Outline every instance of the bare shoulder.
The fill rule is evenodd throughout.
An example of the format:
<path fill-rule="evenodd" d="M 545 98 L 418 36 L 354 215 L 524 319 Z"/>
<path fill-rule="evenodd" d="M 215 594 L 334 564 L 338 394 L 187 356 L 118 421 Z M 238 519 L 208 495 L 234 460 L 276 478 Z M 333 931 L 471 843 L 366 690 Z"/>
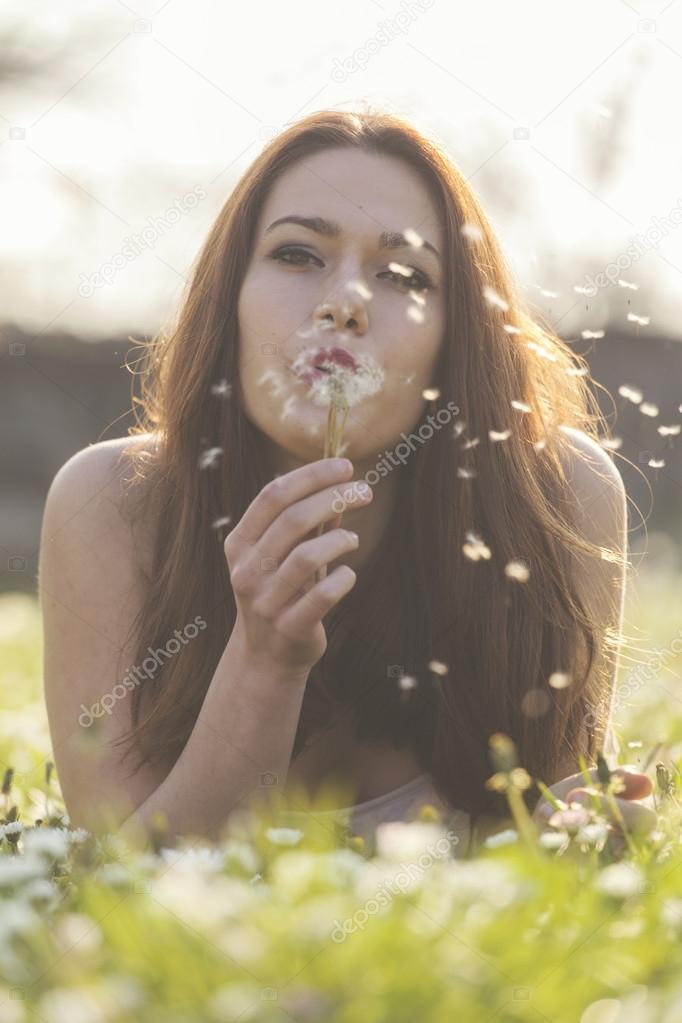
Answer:
<path fill-rule="evenodd" d="M 563 468 L 574 498 L 576 522 L 581 531 L 590 542 L 606 546 L 622 546 L 627 519 L 627 498 L 623 480 L 610 454 L 594 439 L 582 431 L 562 425 L 562 430 L 571 443 L 564 448 Z"/>

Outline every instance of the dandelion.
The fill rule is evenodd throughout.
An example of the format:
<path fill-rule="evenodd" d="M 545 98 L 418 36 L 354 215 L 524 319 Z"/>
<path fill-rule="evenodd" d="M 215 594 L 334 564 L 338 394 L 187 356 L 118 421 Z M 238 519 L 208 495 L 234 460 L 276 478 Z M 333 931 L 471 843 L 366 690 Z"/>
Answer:
<path fill-rule="evenodd" d="M 511 560 L 505 567 L 505 575 L 509 578 L 521 582 L 526 582 L 531 574 L 525 562 L 518 560 Z"/>
<path fill-rule="evenodd" d="M 212 468 L 217 464 L 218 456 L 224 451 L 224 447 L 215 447 L 204 450 L 200 453 L 199 462 L 199 469 Z"/>
<path fill-rule="evenodd" d="M 488 303 L 499 308 L 503 311 L 507 311 L 509 308 L 509 304 L 492 288 L 486 285 L 483 289 L 483 296 Z"/>
<path fill-rule="evenodd" d="M 642 401 L 643 395 L 640 389 L 633 388 L 628 385 L 620 385 L 617 392 L 623 397 L 635 404 L 638 404 Z"/>
<path fill-rule="evenodd" d="M 640 406 L 640 411 L 641 413 L 650 417 L 656 417 L 659 413 L 659 407 L 653 403 L 647 402 L 643 402 Z"/>
<path fill-rule="evenodd" d="M 499 432 L 491 430 L 488 432 L 490 440 L 494 442 L 498 442 L 506 440 L 511 434 L 511 430 L 507 429 L 506 431 Z"/>
<path fill-rule="evenodd" d="M 478 561 L 482 558 L 488 561 L 491 557 L 491 551 L 479 536 L 471 531 L 467 531 L 466 536 L 468 542 L 463 545 L 463 553 L 469 558 L 474 561 Z"/>
<path fill-rule="evenodd" d="M 548 682 L 551 687 L 555 689 L 563 689 L 572 684 L 572 675 L 558 671 L 550 675 Z"/>
<path fill-rule="evenodd" d="M 226 379 L 222 379 L 216 384 L 212 385 L 211 390 L 212 394 L 222 397 L 229 397 L 231 394 L 231 384 Z"/>
<path fill-rule="evenodd" d="M 524 402 L 517 400 L 511 400 L 511 406 L 516 409 L 523 412 L 528 413 L 532 411 L 531 406 Z"/>
<path fill-rule="evenodd" d="M 437 388 L 427 388 L 422 392 L 422 396 L 425 400 L 429 401 L 433 401 L 437 400 L 440 396 L 441 391 Z"/>
<path fill-rule="evenodd" d="M 679 435 L 681 430 L 681 424 L 674 424 L 670 426 L 666 426 L 662 425 L 658 426 L 657 431 L 660 435 L 665 436 L 670 436 Z"/>
<path fill-rule="evenodd" d="M 641 326 L 649 325 L 650 321 L 650 317 L 643 316 L 639 316 L 631 312 L 627 314 L 627 321 L 634 322 Z"/>
<path fill-rule="evenodd" d="M 605 331 L 603 330 L 594 331 L 587 329 L 581 332 L 581 336 L 584 340 L 595 339 L 602 339 L 605 335 Z"/>
<path fill-rule="evenodd" d="M 639 285 L 629 282 L 628 282 L 623 279 L 618 279 L 617 283 L 620 287 L 634 290 L 638 290 Z"/>

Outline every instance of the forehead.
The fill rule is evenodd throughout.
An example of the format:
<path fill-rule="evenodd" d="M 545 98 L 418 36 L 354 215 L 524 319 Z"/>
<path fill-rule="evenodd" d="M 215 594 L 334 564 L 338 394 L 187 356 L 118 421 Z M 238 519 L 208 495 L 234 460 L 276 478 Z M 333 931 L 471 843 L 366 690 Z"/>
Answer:
<path fill-rule="evenodd" d="M 259 233 L 263 232 L 273 220 L 290 213 L 325 217 L 339 222 L 344 233 L 370 237 L 375 240 L 382 230 L 401 231 L 410 228 L 420 231 L 441 250 L 442 246 L 441 228 L 437 211 L 425 182 L 415 168 L 405 161 L 385 154 L 369 154 L 346 148 L 337 148 L 319 152 L 292 165 L 277 179 L 259 217 Z"/>

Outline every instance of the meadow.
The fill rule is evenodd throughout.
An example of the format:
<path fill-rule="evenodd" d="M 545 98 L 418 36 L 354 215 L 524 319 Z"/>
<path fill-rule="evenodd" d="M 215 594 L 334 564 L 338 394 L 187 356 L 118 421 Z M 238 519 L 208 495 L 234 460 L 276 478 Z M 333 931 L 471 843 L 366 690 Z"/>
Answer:
<path fill-rule="evenodd" d="M 625 626 L 629 643 L 622 657 L 616 684 L 615 722 L 622 749 L 621 760 L 649 773 L 656 788 L 647 803 L 659 814 L 656 828 L 646 837 L 632 835 L 619 856 L 602 821 L 574 822 L 559 818 L 530 840 L 515 824 L 492 837 L 475 858 L 449 857 L 444 824 L 427 808 L 417 822 L 382 826 L 371 856 L 358 839 L 313 826 L 301 832 L 247 815 L 229 839 L 219 844 L 185 842 L 171 849 L 158 837 L 147 852 L 131 850 L 116 834 L 99 838 L 69 826 L 52 761 L 41 683 L 42 639 L 39 606 L 30 595 L 0 595 L 0 914 L 0 1023 L 127 1023 L 143 1019 L 149 1023 L 332 1021 L 336 1023 L 436 1023 L 453 1016 L 461 1023 L 529 1021 L 559 1023 L 676 1023 L 682 1016 L 682 851 L 680 845 L 682 758 L 682 577 L 642 568 L 628 590 Z"/>

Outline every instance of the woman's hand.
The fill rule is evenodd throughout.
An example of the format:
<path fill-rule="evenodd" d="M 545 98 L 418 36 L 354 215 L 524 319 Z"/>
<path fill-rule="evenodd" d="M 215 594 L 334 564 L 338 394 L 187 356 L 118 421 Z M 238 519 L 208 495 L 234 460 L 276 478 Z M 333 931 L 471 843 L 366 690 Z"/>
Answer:
<path fill-rule="evenodd" d="M 656 813 L 650 808 L 642 805 L 639 801 L 649 796 L 654 788 L 650 778 L 629 765 L 611 769 L 611 777 L 622 778 L 624 785 L 623 790 L 614 796 L 615 803 L 622 816 L 626 829 L 641 835 L 649 833 L 655 827 L 657 819 Z M 593 797 L 586 787 L 582 772 L 578 772 L 548 787 L 554 796 L 566 803 L 577 802 L 590 808 L 593 803 Z M 540 827 L 544 826 L 556 810 L 543 796 L 533 811 L 533 819 Z M 622 833 L 621 823 L 614 814 L 609 799 L 602 794 L 598 795 L 601 814 L 617 829 Z M 588 770 L 589 775 L 596 787 L 598 780 L 597 767 Z"/>
<path fill-rule="evenodd" d="M 275 478 L 262 489 L 225 540 L 224 549 L 237 608 L 237 616 L 231 640 L 238 645 L 241 655 L 264 671 L 272 669 L 289 671 L 297 677 L 306 674 L 325 652 L 327 643 L 322 619 L 354 585 L 357 576 L 349 566 L 341 565 L 318 583 L 314 575 L 320 567 L 357 548 L 357 536 L 344 529 L 332 528 L 318 536 L 314 535 L 318 525 L 338 519 L 344 508 L 339 509 L 341 483 L 348 502 L 369 504 L 373 496 L 371 488 L 364 481 L 347 482 L 353 467 L 340 468 L 337 459 L 325 458 L 301 467 Z"/>

